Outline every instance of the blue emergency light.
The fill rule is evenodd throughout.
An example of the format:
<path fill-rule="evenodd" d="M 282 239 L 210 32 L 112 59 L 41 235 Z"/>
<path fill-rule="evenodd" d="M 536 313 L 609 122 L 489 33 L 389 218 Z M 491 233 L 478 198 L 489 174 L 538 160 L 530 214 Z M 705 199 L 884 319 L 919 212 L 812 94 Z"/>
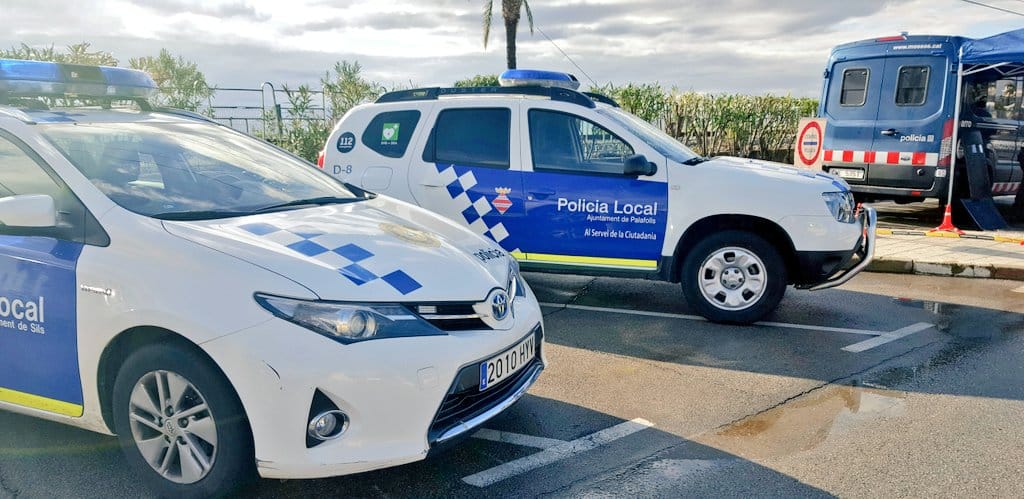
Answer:
<path fill-rule="evenodd" d="M 551 71 L 518 69 L 510 69 L 502 73 L 499 78 L 499 82 L 502 87 L 529 86 L 552 87 L 564 88 L 572 90 L 577 90 L 580 85 L 579 80 L 572 74 Z"/>
<path fill-rule="evenodd" d="M 146 99 L 156 91 L 157 87 L 152 78 L 145 71 L 114 67 L 81 65 L 25 60 L 0 59 L 0 97 L 36 97 L 40 96 L 106 99 Z"/>

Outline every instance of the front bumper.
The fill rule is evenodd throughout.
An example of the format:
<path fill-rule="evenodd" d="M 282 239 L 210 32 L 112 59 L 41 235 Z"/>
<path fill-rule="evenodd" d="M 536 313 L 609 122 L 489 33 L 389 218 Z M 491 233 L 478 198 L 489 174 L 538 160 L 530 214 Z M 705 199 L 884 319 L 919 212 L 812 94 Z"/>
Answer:
<path fill-rule="evenodd" d="M 253 434 L 258 472 L 265 478 L 323 478 L 385 468 L 424 459 L 435 444 L 430 431 L 458 373 L 475 359 L 486 359 L 516 344 L 532 332 L 542 338 L 542 315 L 531 292 L 527 305 L 515 307 L 516 324 L 508 331 L 457 331 L 444 336 L 381 339 L 342 345 L 293 324 L 276 319 L 247 330 L 201 345 L 231 381 L 246 411 Z M 506 380 L 517 385 L 511 392 L 504 383 L 495 387 L 505 396 L 489 399 L 445 428 L 448 438 L 469 433 L 522 397 L 545 365 L 543 343 L 539 343 L 535 363 L 523 369 L 527 377 Z M 349 427 L 341 437 L 308 448 L 305 433 L 314 394 L 319 391 L 351 419 Z"/>
<path fill-rule="evenodd" d="M 795 286 L 800 289 L 818 290 L 827 289 L 839 286 L 847 282 L 869 265 L 873 258 L 876 246 L 876 237 L 877 215 L 875 208 L 864 206 L 860 216 L 860 221 L 862 228 L 862 235 L 851 250 L 832 254 L 798 254 L 801 268 L 808 269 L 819 269 L 826 267 L 825 272 L 805 274 L 804 281 Z M 827 264 L 830 258 L 840 259 L 838 264 Z"/>

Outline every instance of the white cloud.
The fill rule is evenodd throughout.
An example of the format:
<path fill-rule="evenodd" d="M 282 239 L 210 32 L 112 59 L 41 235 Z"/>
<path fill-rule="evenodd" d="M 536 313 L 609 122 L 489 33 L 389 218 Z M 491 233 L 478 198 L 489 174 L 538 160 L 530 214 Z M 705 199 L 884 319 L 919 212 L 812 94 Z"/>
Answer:
<path fill-rule="evenodd" d="M 87 40 L 125 61 L 166 48 L 198 63 L 210 82 L 223 86 L 255 86 L 264 81 L 289 84 L 312 83 L 337 60 L 360 60 L 368 76 L 386 82 L 446 85 L 469 75 L 500 72 L 504 65 L 504 35 L 498 0 L 488 50 L 482 49 L 481 0 L 396 0 L 388 2 L 369 0 L 78 0 L 72 10 L 61 0 L 0 0 L 0 16 L 5 22 L 0 48 L 23 43 L 62 46 Z M 553 39 L 553 44 L 538 32 L 531 36 L 524 16 L 519 28 L 519 66 L 579 72 L 553 45 L 565 50 L 597 83 L 658 82 L 664 86 L 707 91 L 759 93 L 766 92 L 817 96 L 828 49 L 839 43 L 905 31 L 982 36 L 1019 27 L 1023 18 L 955 0 L 576 0 L 531 1 L 537 27 Z M 983 0 L 992 4 L 1024 12 L 1024 3 L 1007 0 Z"/>

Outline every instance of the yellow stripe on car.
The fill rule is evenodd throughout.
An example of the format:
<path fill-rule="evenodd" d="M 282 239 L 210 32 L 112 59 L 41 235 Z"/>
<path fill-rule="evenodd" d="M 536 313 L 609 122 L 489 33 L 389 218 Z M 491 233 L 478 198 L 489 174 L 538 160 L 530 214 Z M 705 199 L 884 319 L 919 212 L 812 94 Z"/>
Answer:
<path fill-rule="evenodd" d="M 40 396 L 3 388 L 0 388 L 0 402 L 7 402 L 24 407 L 41 410 L 70 417 L 80 417 L 83 413 L 83 406 L 47 398 Z"/>

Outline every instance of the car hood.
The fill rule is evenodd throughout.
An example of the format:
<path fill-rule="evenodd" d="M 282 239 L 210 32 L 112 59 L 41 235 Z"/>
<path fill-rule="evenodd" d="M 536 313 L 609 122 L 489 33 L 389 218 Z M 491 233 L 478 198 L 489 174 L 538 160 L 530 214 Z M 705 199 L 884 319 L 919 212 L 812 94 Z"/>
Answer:
<path fill-rule="evenodd" d="M 799 183 L 823 185 L 828 191 L 831 183 L 831 190 L 848 191 L 849 187 L 845 180 L 828 173 L 795 167 L 791 165 L 761 160 L 724 156 L 712 158 L 698 166 L 710 168 L 727 168 L 781 180 L 789 179 Z"/>
<path fill-rule="evenodd" d="M 324 300 L 365 301 L 481 301 L 494 288 L 508 286 L 511 257 L 497 245 L 426 211 L 408 204 L 382 197 L 349 204 L 323 206 L 227 219 L 181 222 L 164 220 L 164 227 L 171 234 L 231 255 L 279 274 L 304 285 Z"/>

